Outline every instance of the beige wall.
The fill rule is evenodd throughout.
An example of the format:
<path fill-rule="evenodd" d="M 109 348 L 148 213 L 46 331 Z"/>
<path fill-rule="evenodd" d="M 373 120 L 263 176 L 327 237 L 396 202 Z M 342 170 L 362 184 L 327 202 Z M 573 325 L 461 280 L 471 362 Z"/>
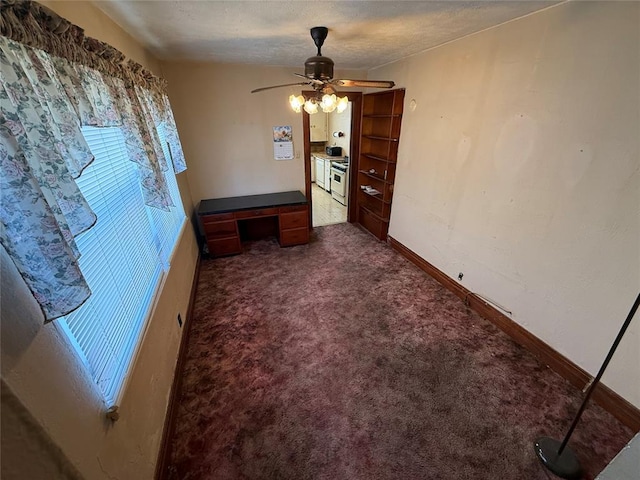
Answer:
<path fill-rule="evenodd" d="M 2 345 L 1 357 L 2 379 L 16 400 L 43 431 L 32 436 L 53 441 L 53 451 L 62 452 L 71 466 L 87 479 L 148 479 L 153 477 L 182 331 L 175 320 L 178 313 L 186 314 L 197 257 L 197 247 L 192 229 L 187 225 L 178 245 L 156 307 L 151 319 L 134 369 L 120 407 L 121 419 L 112 424 L 104 418 L 104 404 L 93 382 L 73 352 L 66 338 L 54 322 L 44 326 L 40 310 L 6 253 L 0 248 Z M 159 72 L 159 64 L 97 9 L 87 2 L 47 2 L 48 6 L 73 22 L 85 28 L 86 34 L 108 42 L 154 71 Z M 50 456 L 32 456 L 31 461 L 40 465 L 26 465 L 23 457 L 12 455 L 3 430 L 3 472 L 10 471 L 19 478 L 29 478 L 30 472 L 51 469 Z M 186 211 L 191 211 L 188 183 L 184 173 L 179 176 L 179 183 Z M 57 470 L 51 470 L 48 478 L 59 478 Z M 23 426 L 29 429 L 30 422 L 25 422 Z"/>
<path fill-rule="evenodd" d="M 30 413 L 2 379 L 1 384 L 2 398 L 1 433 L 2 433 L 1 452 L 0 477 L 5 480 L 45 479 L 68 480 L 82 480 L 82 477 Z"/>
<path fill-rule="evenodd" d="M 328 116 L 328 140 L 327 145 L 343 147 L 342 148 L 343 155 L 350 156 L 351 132 L 352 103 L 350 101 L 347 108 L 343 113 L 331 112 Z M 344 132 L 344 137 L 333 137 L 333 132 Z"/>
<path fill-rule="evenodd" d="M 249 92 L 258 87 L 291 83 L 295 83 L 297 78 L 291 74 L 301 69 L 248 65 L 178 62 L 167 62 L 162 64 L 163 73 L 169 82 L 169 92 L 178 128 L 189 162 L 188 177 L 194 204 L 203 199 L 294 190 L 305 191 L 304 178 L 302 116 L 292 111 L 287 103 L 289 95 L 300 92 L 301 87 L 289 87 L 253 94 Z M 292 125 L 296 159 L 283 161 L 273 160 L 272 126 Z M 337 75 L 357 75 L 362 78 L 363 72 L 336 72 Z"/>
<path fill-rule="evenodd" d="M 513 320 L 595 375 L 640 288 L 640 124 L 639 31 L 640 5 L 635 2 L 569 2 L 369 72 L 369 78 L 392 79 L 407 92 L 389 234 L 453 278 L 464 271 L 463 285 L 511 310 Z M 604 376 L 604 383 L 640 408 L 640 318 L 636 318 Z M 414 112 L 408 109 L 412 98 L 418 103 Z"/>

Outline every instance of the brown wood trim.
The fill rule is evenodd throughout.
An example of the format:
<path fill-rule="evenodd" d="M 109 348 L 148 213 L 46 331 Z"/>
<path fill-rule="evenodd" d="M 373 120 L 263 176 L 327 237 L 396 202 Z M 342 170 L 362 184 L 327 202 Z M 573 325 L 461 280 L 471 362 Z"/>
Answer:
<path fill-rule="evenodd" d="M 169 468 L 171 457 L 171 439 L 175 430 L 178 401 L 181 389 L 182 377 L 181 373 L 185 362 L 188 341 L 192 323 L 192 317 L 199 277 L 201 256 L 198 254 L 190 295 L 188 307 L 184 323 L 184 331 L 181 338 L 175 370 L 167 408 L 160 447 L 157 460 L 154 478 L 157 480 L 164 480 L 168 478 Z"/>
<path fill-rule="evenodd" d="M 351 133 L 349 163 L 349 183 L 348 187 L 349 191 L 349 195 L 347 213 L 347 221 L 351 223 L 356 222 L 357 216 L 357 202 L 354 200 L 357 198 L 358 188 L 357 174 L 358 170 L 360 153 L 360 144 L 362 117 L 363 99 L 363 92 L 345 92 L 352 103 Z"/>
<path fill-rule="evenodd" d="M 390 236 L 388 236 L 388 243 L 397 251 L 410 261 L 416 265 L 460 298 L 465 300 L 468 290 L 461 285 L 454 281 L 449 277 L 429 263 L 417 254 Z"/>
<path fill-rule="evenodd" d="M 484 318 L 490 321 L 507 334 L 516 342 L 528 350 L 542 362 L 564 378 L 577 388 L 584 389 L 592 378 L 587 372 L 491 305 L 444 273 L 395 239 L 389 236 L 388 241 L 392 248 L 398 252 L 464 301 L 466 305 L 475 311 Z M 601 382 L 593 392 L 593 400 L 616 418 L 635 432 L 640 430 L 640 410 Z"/>
<path fill-rule="evenodd" d="M 302 110 L 303 136 L 303 151 L 305 182 L 305 194 L 309 207 L 308 216 L 309 230 L 311 231 L 313 227 L 312 224 L 312 188 L 310 164 L 311 160 L 310 145 L 310 120 L 309 115 L 306 111 Z"/>

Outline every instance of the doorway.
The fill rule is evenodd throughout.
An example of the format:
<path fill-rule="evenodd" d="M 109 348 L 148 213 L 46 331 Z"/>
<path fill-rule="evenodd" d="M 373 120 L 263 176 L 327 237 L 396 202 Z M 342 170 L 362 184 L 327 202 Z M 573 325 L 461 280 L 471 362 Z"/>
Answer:
<path fill-rule="evenodd" d="M 303 126 L 305 173 L 305 194 L 310 205 L 309 212 L 309 224 L 313 227 L 355 221 L 355 200 L 355 189 L 362 109 L 362 92 L 340 92 L 349 98 L 349 109 L 339 114 L 335 113 L 329 114 L 326 125 L 327 136 L 318 142 L 312 142 L 311 133 L 317 131 L 318 125 L 323 120 L 316 114 L 312 116 L 303 111 Z M 325 150 L 327 146 L 341 149 L 335 157 L 329 156 Z M 312 96 L 313 92 L 303 92 L 304 94 Z"/>
<path fill-rule="evenodd" d="M 348 169 L 351 135 L 351 115 L 352 105 L 349 101 L 346 110 L 340 113 L 336 111 L 329 113 L 317 113 L 310 117 L 311 178 L 312 184 L 312 226 L 316 227 L 347 222 L 347 207 L 349 199 L 348 190 Z M 318 136 L 321 141 L 314 141 Z"/>

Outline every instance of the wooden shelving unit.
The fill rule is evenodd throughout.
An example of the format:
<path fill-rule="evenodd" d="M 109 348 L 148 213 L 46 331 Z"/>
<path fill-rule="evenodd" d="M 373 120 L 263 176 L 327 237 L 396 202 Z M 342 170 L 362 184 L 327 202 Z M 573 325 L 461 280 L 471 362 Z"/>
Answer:
<path fill-rule="evenodd" d="M 363 95 L 363 109 L 360 152 L 358 167 L 358 188 L 357 201 L 358 222 L 380 240 L 386 240 L 391 208 L 402 117 L 405 89 L 400 89 Z M 373 189 L 380 193 L 370 193 L 370 189 Z"/>

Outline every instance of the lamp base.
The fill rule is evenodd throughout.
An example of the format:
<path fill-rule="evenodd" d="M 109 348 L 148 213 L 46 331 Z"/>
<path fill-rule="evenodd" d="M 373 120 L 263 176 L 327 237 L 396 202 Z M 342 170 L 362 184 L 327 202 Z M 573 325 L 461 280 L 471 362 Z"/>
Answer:
<path fill-rule="evenodd" d="M 535 440 L 534 447 L 536 454 L 544 466 L 560 478 L 571 480 L 580 480 L 583 474 L 582 469 L 578 460 L 574 453 L 570 448 L 566 447 L 560 455 L 557 453 L 562 443 L 549 437 L 542 437 Z"/>

